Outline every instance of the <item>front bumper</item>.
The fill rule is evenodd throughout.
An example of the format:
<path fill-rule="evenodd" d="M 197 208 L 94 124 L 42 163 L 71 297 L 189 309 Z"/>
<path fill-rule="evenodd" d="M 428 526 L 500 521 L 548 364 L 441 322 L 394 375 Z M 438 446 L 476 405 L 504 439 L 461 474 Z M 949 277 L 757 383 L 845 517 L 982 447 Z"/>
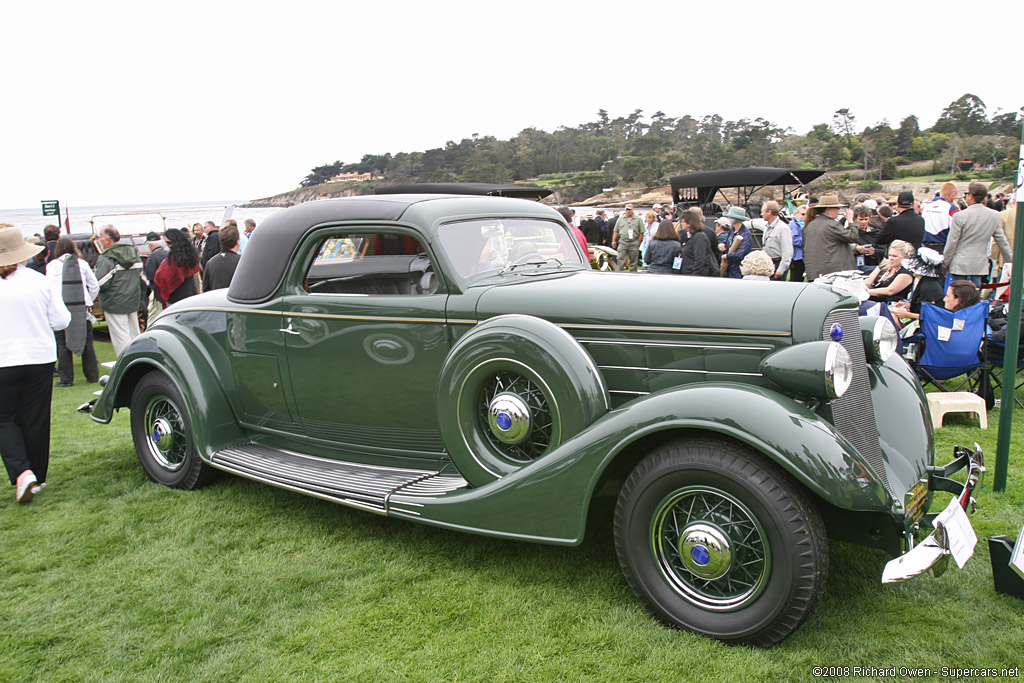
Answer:
<path fill-rule="evenodd" d="M 953 493 L 955 497 L 943 512 L 924 515 L 921 521 L 922 527 L 934 528 L 934 532 L 923 541 L 901 556 L 887 563 L 882 576 L 882 583 L 901 582 L 919 575 L 932 568 L 936 577 L 947 569 L 950 556 L 962 568 L 973 552 L 977 539 L 966 513 L 973 512 L 976 505 L 972 493 L 983 477 L 985 470 L 981 446 L 975 443 L 973 452 L 962 446 L 955 446 L 953 460 L 945 466 L 932 466 L 927 469 L 927 491 L 941 491 Z M 951 475 L 967 468 L 967 481 L 963 483 L 950 479 Z"/>

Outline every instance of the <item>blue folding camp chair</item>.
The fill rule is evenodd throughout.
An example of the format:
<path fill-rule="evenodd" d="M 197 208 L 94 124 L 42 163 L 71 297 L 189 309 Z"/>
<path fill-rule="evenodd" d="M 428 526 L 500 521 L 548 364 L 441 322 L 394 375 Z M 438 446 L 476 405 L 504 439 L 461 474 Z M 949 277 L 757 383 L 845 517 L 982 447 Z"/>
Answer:
<path fill-rule="evenodd" d="M 984 355 L 983 345 L 985 338 L 989 304 L 985 301 L 958 311 L 949 311 L 929 303 L 921 304 L 919 336 L 923 339 L 924 350 L 916 365 L 916 369 L 923 384 L 932 384 L 942 391 L 958 391 L 967 385 L 971 392 L 984 396 L 987 404 L 993 400 L 987 364 Z M 962 376 L 966 376 L 955 388 L 949 388 L 944 382 Z"/>

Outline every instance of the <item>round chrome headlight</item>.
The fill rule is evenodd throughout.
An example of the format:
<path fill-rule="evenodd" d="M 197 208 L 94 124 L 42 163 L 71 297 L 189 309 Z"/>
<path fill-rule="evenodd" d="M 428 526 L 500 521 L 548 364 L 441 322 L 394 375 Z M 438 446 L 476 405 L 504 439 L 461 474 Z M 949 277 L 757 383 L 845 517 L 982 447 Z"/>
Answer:
<path fill-rule="evenodd" d="M 879 316 L 866 316 L 861 319 L 864 346 L 869 362 L 884 363 L 895 354 L 897 347 L 898 334 L 893 324 L 886 318 Z"/>
<path fill-rule="evenodd" d="M 852 363 L 848 352 L 840 344 L 832 342 L 829 346 L 825 362 L 826 385 L 831 398 L 842 397 L 849 388 L 852 381 L 853 373 Z"/>

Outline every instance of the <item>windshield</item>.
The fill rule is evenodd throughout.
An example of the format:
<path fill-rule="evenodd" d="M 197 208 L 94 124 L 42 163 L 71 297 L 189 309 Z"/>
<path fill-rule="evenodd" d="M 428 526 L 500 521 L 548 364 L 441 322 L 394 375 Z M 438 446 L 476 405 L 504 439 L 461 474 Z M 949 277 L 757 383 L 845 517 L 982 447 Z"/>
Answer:
<path fill-rule="evenodd" d="M 439 227 L 439 237 L 444 250 L 449 257 L 458 275 L 464 278 L 487 272 L 497 272 L 516 267 L 531 265 L 583 265 L 584 261 L 577 243 L 566 227 L 556 222 L 539 219 L 488 219 L 452 223 Z"/>

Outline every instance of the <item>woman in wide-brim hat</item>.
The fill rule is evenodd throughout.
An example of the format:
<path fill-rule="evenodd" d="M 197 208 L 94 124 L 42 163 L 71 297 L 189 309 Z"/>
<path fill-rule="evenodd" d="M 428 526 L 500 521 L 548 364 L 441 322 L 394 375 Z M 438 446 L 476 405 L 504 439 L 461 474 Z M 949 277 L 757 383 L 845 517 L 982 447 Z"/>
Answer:
<path fill-rule="evenodd" d="M 20 503 L 30 502 L 45 482 L 49 462 L 50 411 L 53 383 L 53 365 L 57 358 L 54 332 L 66 328 L 72 318 L 60 295 L 45 276 L 24 266 L 24 262 L 43 250 L 44 246 L 27 244 L 19 229 L 7 224 L 0 224 L 0 318 L 4 323 L 0 328 L 0 453 L 11 484 L 16 487 L 15 498 Z"/>
<path fill-rule="evenodd" d="M 752 235 L 745 223 L 750 220 L 745 210 L 737 206 L 731 206 L 722 217 L 731 222 L 731 229 L 724 247 L 725 254 L 722 265 L 725 270 L 721 275 L 727 277 L 738 279 L 742 278 L 741 264 L 743 259 L 750 253 L 753 245 Z"/>
<path fill-rule="evenodd" d="M 896 303 L 891 308 L 894 319 L 914 320 L 919 319 L 921 306 L 925 301 L 942 307 L 945 294 L 945 271 L 943 254 L 929 247 L 921 247 L 915 255 L 902 261 L 902 266 L 913 274 L 914 280 L 909 301 Z"/>

